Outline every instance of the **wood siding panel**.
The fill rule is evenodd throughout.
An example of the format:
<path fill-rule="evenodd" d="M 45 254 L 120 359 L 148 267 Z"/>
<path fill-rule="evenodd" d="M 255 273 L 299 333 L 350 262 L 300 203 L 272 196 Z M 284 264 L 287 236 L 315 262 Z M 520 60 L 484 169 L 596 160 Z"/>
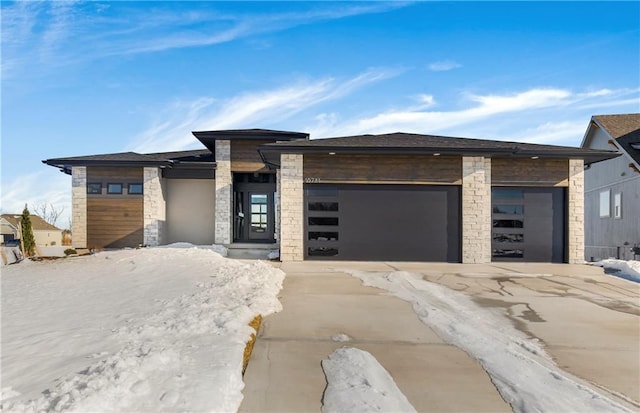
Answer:
<path fill-rule="evenodd" d="M 547 186 L 564 187 L 568 186 L 568 159 L 534 159 L 512 158 L 492 158 L 491 164 L 492 168 L 491 174 L 492 178 L 492 185 L 519 186 Z"/>
<path fill-rule="evenodd" d="M 395 183 L 460 185 L 462 177 L 462 158 L 458 157 L 423 155 L 326 155 L 304 155 L 304 178 L 307 183 L 374 183 L 382 184 Z"/>
<path fill-rule="evenodd" d="M 143 167 L 87 167 L 87 182 L 103 182 L 120 179 L 130 181 L 138 181 L 142 182 L 143 178 Z"/>
<path fill-rule="evenodd" d="M 133 198 L 113 198 L 89 197 L 87 201 L 87 247 L 92 248 L 112 248 L 135 247 L 143 243 L 143 197 Z"/>
<path fill-rule="evenodd" d="M 257 150 L 257 146 L 268 143 L 276 142 L 273 140 L 231 140 L 231 168 L 232 172 L 256 172 L 266 170 L 266 166 L 263 162 Z"/>

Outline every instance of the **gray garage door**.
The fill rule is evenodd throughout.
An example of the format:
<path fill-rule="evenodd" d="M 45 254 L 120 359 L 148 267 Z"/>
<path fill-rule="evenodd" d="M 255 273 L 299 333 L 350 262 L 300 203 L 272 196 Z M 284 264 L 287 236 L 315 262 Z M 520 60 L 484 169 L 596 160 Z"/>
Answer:
<path fill-rule="evenodd" d="M 565 262 L 566 206 L 564 188 L 525 188 L 493 187 L 492 192 L 492 255 L 494 261 L 561 262 Z"/>
<path fill-rule="evenodd" d="M 460 186 L 381 185 L 305 185 L 305 236 L 305 259 L 400 261 L 460 262 Z"/>

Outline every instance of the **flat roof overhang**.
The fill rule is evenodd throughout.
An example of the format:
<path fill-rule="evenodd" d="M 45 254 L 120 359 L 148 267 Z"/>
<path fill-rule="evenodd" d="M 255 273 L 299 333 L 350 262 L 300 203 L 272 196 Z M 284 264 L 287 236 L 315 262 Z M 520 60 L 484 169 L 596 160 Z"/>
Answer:
<path fill-rule="evenodd" d="M 597 150 L 590 150 L 578 148 L 574 150 L 568 150 L 564 148 L 560 150 L 533 150 L 517 148 L 466 148 L 462 149 L 431 147 L 417 147 L 413 148 L 403 147 L 364 147 L 326 146 L 311 146 L 305 147 L 293 145 L 279 144 L 275 145 L 267 144 L 258 147 L 261 158 L 268 166 L 276 168 L 280 167 L 280 154 L 322 154 L 337 155 L 341 154 L 354 155 L 422 155 L 445 156 L 470 156 L 503 157 L 538 159 L 583 159 L 587 165 L 621 156 L 620 152 Z"/>
<path fill-rule="evenodd" d="M 264 129 L 239 129 L 235 130 L 223 130 L 201 131 L 192 131 L 192 134 L 208 149 L 215 154 L 215 142 L 218 140 L 267 140 L 280 141 L 305 140 L 309 140 L 309 134 L 302 132 L 283 131 Z"/>
<path fill-rule="evenodd" d="M 168 168 L 191 169 L 216 169 L 216 162 L 194 162 L 164 161 L 128 161 L 106 160 L 98 160 L 48 159 L 41 162 L 50 166 L 57 167 L 60 171 L 70 175 L 74 166 L 91 166 L 114 167 L 151 167 Z"/>

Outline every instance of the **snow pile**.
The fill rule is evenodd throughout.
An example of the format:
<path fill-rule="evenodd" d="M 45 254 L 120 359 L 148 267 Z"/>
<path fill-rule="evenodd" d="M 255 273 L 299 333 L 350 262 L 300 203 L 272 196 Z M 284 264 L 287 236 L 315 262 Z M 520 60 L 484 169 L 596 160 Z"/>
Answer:
<path fill-rule="evenodd" d="M 10 247 L 2 246 L 0 249 L 0 264 L 1 266 L 12 264 L 22 260 L 22 253 L 19 247 Z"/>
<path fill-rule="evenodd" d="M 477 305 L 467 295 L 424 280 L 421 275 L 403 272 L 375 273 L 345 270 L 361 280 L 363 284 L 387 290 L 393 295 L 412 303 L 414 310 L 423 323 L 432 328 L 443 340 L 460 348 L 478 361 L 489 375 L 503 398 L 517 412 L 630 412 L 626 408 L 599 393 L 582 380 L 571 375 L 555 365 L 538 341 L 530 338 L 512 326 L 502 315 Z"/>
<path fill-rule="evenodd" d="M 631 281 L 640 282 L 640 261 L 630 260 L 629 261 L 613 259 L 606 259 L 598 262 L 592 263 L 590 264 L 593 265 L 605 268 L 611 274 Z"/>
<path fill-rule="evenodd" d="M 143 411 L 236 411 L 241 403 L 243 349 L 253 330 L 247 324 L 258 314 L 267 315 L 282 309 L 277 297 L 285 274 L 263 262 L 247 264 L 224 258 L 207 248 L 148 248 L 101 253 L 93 256 L 7 267 L 2 271 L 3 319 L 2 347 L 3 351 L 3 411 L 98 411 L 102 412 Z"/>
<path fill-rule="evenodd" d="M 354 348 L 343 348 L 335 350 L 327 359 L 322 361 L 322 367 L 327 380 L 327 385 L 323 398 L 322 413 L 340 412 L 417 412 L 400 390 L 399 390 L 391 376 L 370 353 Z"/>

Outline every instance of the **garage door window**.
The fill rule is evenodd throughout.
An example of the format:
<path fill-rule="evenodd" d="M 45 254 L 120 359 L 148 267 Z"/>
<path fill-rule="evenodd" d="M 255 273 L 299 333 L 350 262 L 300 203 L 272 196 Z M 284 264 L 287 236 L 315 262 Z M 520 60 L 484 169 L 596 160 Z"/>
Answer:
<path fill-rule="evenodd" d="M 339 219 L 338 214 L 339 210 L 338 193 L 337 189 L 329 187 L 317 188 L 311 187 L 306 189 L 306 193 L 307 239 L 307 256 L 319 258 L 326 257 L 336 257 L 339 253 Z"/>

